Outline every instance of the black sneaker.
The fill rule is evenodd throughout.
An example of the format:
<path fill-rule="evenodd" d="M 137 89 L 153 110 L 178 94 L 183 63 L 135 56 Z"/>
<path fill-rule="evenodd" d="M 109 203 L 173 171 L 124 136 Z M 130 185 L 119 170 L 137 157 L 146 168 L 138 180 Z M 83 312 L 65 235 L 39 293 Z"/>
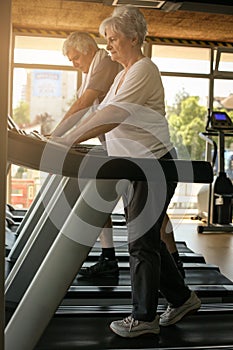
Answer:
<path fill-rule="evenodd" d="M 119 272 L 118 261 L 116 260 L 110 260 L 100 257 L 99 261 L 95 264 L 89 267 L 82 267 L 79 272 L 80 275 L 84 277 L 90 277 L 90 278 L 102 276 L 105 277 L 113 277 L 118 276 Z"/>
<path fill-rule="evenodd" d="M 181 260 L 177 260 L 176 263 L 178 269 L 182 277 L 185 278 L 185 271 L 183 266 L 183 262 Z"/>

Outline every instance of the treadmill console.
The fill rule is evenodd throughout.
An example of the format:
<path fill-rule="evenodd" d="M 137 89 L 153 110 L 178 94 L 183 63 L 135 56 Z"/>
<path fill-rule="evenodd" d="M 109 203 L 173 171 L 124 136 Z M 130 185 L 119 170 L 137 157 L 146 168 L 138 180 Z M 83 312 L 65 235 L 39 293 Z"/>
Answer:
<path fill-rule="evenodd" d="M 231 119 L 226 112 L 214 111 L 213 111 L 210 116 L 210 120 L 211 129 L 214 130 L 233 130 L 233 124 Z"/>

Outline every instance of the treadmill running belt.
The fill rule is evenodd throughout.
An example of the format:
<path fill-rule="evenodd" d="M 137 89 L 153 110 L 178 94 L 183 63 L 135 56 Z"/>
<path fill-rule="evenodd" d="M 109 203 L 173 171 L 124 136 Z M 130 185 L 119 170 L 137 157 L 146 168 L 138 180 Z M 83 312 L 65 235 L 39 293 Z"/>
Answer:
<path fill-rule="evenodd" d="M 91 317 L 91 315 L 84 317 L 54 317 L 34 350 L 71 350 L 75 349 L 84 350 L 91 349 L 95 350 L 116 349 L 149 349 L 178 347 L 186 350 L 192 347 L 205 347 L 209 350 L 213 346 L 233 346 L 232 325 L 233 313 L 226 314 L 220 313 L 203 314 L 199 313 L 191 315 L 173 326 L 167 327 L 161 327 L 161 331 L 160 335 L 147 335 L 136 338 L 129 339 L 121 338 L 110 331 L 109 325 L 113 320 L 125 317 L 127 315 Z"/>

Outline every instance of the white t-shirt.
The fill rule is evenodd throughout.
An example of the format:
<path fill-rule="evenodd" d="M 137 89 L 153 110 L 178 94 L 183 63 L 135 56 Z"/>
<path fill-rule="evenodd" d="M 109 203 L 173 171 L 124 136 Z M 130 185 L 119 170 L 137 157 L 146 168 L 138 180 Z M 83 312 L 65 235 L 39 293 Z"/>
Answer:
<path fill-rule="evenodd" d="M 108 93 L 97 109 L 103 109 L 105 106 L 112 105 L 120 107 L 128 111 L 130 115 L 126 118 L 124 122 L 106 134 L 106 144 L 108 154 L 112 156 L 120 156 L 142 158 L 155 157 L 160 158 L 172 149 L 173 145 L 171 144 L 170 139 L 167 121 L 165 117 L 164 96 L 164 91 L 159 70 L 155 64 L 149 58 L 145 57 L 132 65 L 126 74 L 123 82 L 119 89 L 117 89 L 121 78 L 125 71 L 121 71 L 116 77 Z"/>

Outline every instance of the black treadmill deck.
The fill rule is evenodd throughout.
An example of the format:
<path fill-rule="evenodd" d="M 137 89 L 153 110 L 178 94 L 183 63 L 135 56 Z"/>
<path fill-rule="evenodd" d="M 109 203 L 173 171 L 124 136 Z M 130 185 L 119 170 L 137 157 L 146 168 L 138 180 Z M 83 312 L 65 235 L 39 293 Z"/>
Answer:
<path fill-rule="evenodd" d="M 233 348 L 233 312 L 229 313 L 219 313 L 203 314 L 199 311 L 197 314 L 191 315 L 173 326 L 165 327 L 161 327 L 160 335 L 147 335 L 132 339 L 128 339 L 122 338 L 114 334 L 109 328 L 111 321 L 124 317 L 124 315 L 117 316 L 109 315 L 94 317 L 87 316 L 75 317 L 57 317 L 52 320 L 37 346 L 35 350 L 68 350 L 75 349 L 84 350 L 91 349 L 95 350 L 114 349 L 173 349 L 171 348 L 190 349 L 196 347 L 199 349 L 209 349 L 213 346 L 215 350 L 218 345 L 227 349 Z"/>

